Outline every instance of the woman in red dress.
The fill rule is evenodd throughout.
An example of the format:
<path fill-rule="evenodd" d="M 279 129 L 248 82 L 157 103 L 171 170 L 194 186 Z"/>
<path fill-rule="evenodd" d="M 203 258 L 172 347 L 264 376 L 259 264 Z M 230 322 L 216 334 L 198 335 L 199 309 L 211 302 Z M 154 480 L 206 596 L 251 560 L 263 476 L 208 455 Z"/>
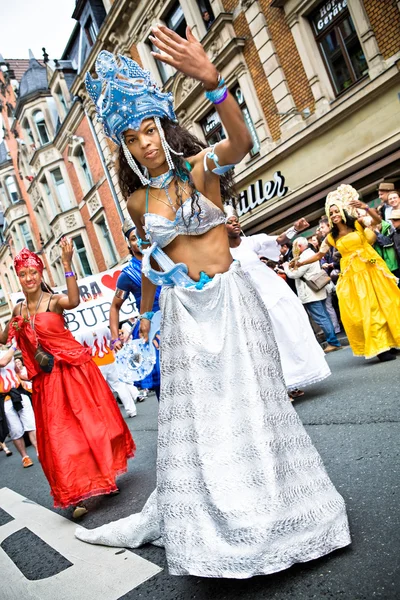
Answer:
<path fill-rule="evenodd" d="M 92 496 L 117 492 L 116 477 L 127 470 L 127 459 L 133 456 L 135 449 L 134 442 L 112 394 L 100 371 L 91 359 L 91 352 L 76 341 L 65 325 L 62 311 L 78 307 L 80 299 L 75 276 L 71 269 L 73 249 L 72 242 L 64 238 L 61 242 L 62 258 L 66 278 L 67 294 L 53 294 L 42 281 L 43 264 L 40 257 L 24 248 L 14 259 L 14 265 L 26 300 L 15 307 L 11 321 L 0 335 L 1 344 L 14 337 L 22 353 L 29 377 L 33 382 L 33 404 L 37 426 L 38 450 L 41 464 L 50 485 L 55 507 L 64 508 L 75 505 L 74 517 L 79 516 L 87 510 L 78 506 L 81 501 Z"/>

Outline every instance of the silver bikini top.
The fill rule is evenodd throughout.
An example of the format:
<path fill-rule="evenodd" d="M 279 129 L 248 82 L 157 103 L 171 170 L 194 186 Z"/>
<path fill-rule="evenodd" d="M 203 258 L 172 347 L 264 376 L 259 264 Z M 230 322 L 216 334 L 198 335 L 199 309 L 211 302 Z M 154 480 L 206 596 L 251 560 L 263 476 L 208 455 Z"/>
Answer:
<path fill-rule="evenodd" d="M 146 233 L 146 237 L 152 244 L 155 243 L 161 248 L 165 247 L 173 241 L 178 235 L 200 235 L 204 234 L 213 228 L 225 222 L 225 216 L 222 210 L 201 194 L 198 194 L 198 204 L 200 208 L 200 213 L 195 205 L 195 214 L 191 218 L 191 198 L 188 198 L 177 211 L 175 219 L 173 221 L 161 215 L 147 212 L 144 215 L 144 229 Z"/>

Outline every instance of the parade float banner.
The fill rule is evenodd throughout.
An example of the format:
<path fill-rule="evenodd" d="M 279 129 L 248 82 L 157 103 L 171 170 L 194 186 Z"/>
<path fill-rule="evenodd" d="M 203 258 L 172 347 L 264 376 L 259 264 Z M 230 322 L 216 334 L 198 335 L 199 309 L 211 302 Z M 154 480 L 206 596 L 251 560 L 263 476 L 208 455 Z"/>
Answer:
<path fill-rule="evenodd" d="M 93 329 L 98 328 L 109 322 L 109 312 L 114 294 L 118 277 L 121 272 L 121 266 L 110 270 L 77 280 L 81 301 L 78 307 L 72 310 L 65 311 L 65 320 L 71 333 L 75 334 L 84 329 Z M 120 314 L 121 320 L 126 320 L 138 314 L 134 296 L 131 294 L 121 307 Z M 11 294 L 11 300 L 14 305 L 24 298 L 23 292 Z M 64 286 L 53 288 L 54 293 L 67 293 L 66 284 Z"/>

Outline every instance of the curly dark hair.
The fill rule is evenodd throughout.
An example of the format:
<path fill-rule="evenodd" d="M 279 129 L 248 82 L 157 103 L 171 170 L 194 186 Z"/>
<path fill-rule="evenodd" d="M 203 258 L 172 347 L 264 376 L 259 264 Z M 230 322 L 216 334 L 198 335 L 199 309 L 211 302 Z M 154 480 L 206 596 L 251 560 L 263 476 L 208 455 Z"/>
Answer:
<path fill-rule="evenodd" d="M 357 222 L 357 218 L 353 217 L 345 210 L 343 210 L 346 220 L 346 225 L 350 228 L 355 230 L 356 229 L 355 224 Z M 332 226 L 331 233 L 332 237 L 336 240 L 338 238 L 339 234 L 339 230 L 337 226 L 338 225 L 333 224 Z"/>
<path fill-rule="evenodd" d="M 187 180 L 189 183 L 192 198 L 190 220 L 195 214 L 200 212 L 200 208 L 198 204 L 198 193 L 194 186 L 192 178 L 186 164 L 186 159 L 197 154 L 207 147 L 205 144 L 180 125 L 173 122 L 166 118 L 160 119 L 168 143 L 175 151 L 183 153 L 183 156 L 171 155 L 174 165 L 174 170 L 180 179 Z M 123 153 L 122 146 L 119 150 L 117 167 L 120 187 L 123 196 L 127 201 L 131 194 L 142 187 L 139 177 L 134 172 L 129 165 Z M 220 183 L 221 197 L 223 202 L 234 202 L 237 196 L 234 184 L 232 170 L 220 177 Z M 178 204 L 182 204 L 182 192 L 175 178 L 175 190 Z"/>

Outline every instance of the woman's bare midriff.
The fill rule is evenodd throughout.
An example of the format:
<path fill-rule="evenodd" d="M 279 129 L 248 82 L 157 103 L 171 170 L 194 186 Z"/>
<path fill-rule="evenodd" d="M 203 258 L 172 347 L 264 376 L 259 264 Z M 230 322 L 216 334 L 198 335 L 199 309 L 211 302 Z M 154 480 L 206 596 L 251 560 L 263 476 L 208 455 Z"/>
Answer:
<path fill-rule="evenodd" d="M 169 244 L 162 250 L 176 263 L 183 263 L 187 265 L 189 270 L 188 273 L 193 280 L 198 281 L 202 271 L 212 278 L 215 274 L 227 272 L 233 260 L 230 253 L 228 240 L 225 225 L 221 224 L 204 234 L 196 236 L 183 235 L 179 236 Z"/>

